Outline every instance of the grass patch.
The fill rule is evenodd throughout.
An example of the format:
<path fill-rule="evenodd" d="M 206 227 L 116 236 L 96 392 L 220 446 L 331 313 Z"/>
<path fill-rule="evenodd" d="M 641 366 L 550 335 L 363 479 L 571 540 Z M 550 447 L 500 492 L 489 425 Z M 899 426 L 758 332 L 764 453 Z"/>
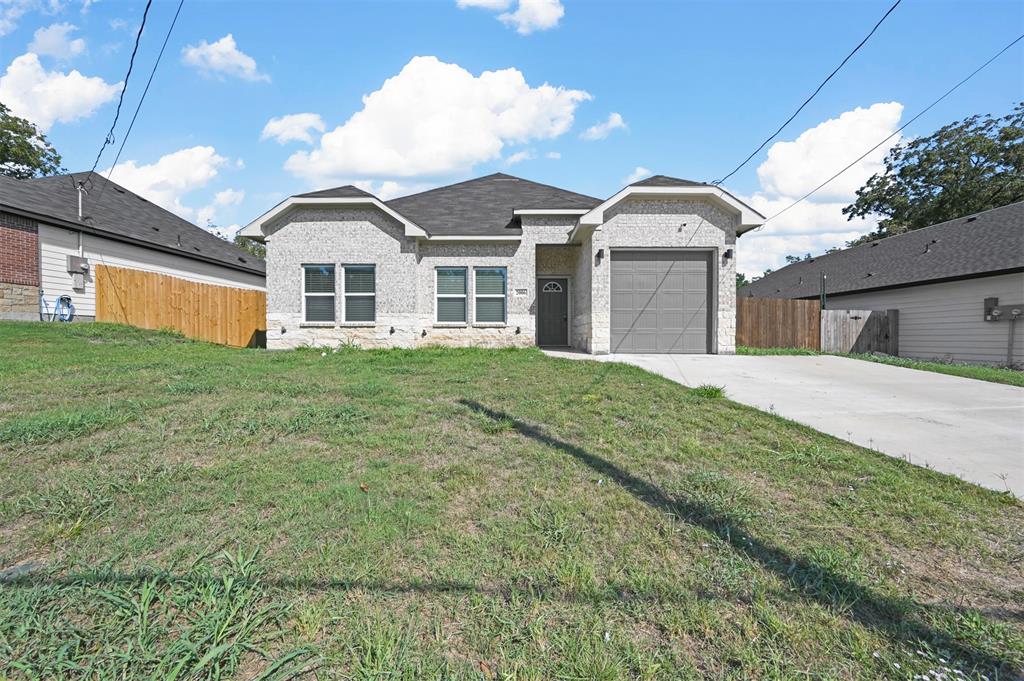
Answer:
<path fill-rule="evenodd" d="M 710 384 L 703 384 L 692 389 L 693 393 L 701 397 L 709 399 L 714 399 L 723 398 L 725 395 L 725 391 L 724 387 Z"/>
<path fill-rule="evenodd" d="M 908 368 L 1009 385 L 1024 387 L 1024 371 L 1018 369 L 949 362 L 920 360 L 916 359 L 868 354 L 856 353 L 852 354 L 835 354 L 837 356 Z M 824 354 L 818 351 L 796 348 L 754 348 L 739 345 L 736 354 L 757 356 L 764 355 L 790 355 L 807 356 Z"/>
<path fill-rule="evenodd" d="M 273 353 L 225 348 L 114 326 L 0 323 L 0 675 L 14 678 L 292 678 L 297 675 L 360 679 L 544 679 L 767 678 L 908 679 L 948 667 L 968 678 L 1014 678 L 1024 667 L 1024 507 L 1019 501 L 846 443 L 725 399 L 714 385 L 693 391 L 631 366 L 552 359 L 534 350 L 446 349 Z"/>

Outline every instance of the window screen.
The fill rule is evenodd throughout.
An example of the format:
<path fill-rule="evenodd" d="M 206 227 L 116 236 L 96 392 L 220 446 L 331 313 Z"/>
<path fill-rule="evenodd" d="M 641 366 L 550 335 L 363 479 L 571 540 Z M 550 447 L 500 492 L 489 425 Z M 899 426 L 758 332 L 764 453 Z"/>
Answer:
<path fill-rule="evenodd" d="M 335 267 L 331 265 L 304 265 L 304 319 L 308 322 L 335 322 Z"/>
<path fill-rule="evenodd" d="M 436 273 L 436 281 L 437 285 L 436 296 L 437 321 L 445 323 L 465 323 L 467 319 L 467 268 L 437 268 Z"/>
<path fill-rule="evenodd" d="M 506 319 L 506 285 L 507 273 L 505 268 L 478 268 L 474 270 L 475 276 L 474 302 L 475 312 L 475 321 L 481 323 L 504 323 Z"/>
<path fill-rule="evenodd" d="M 375 322 L 375 265 L 346 265 L 344 268 L 345 322 Z"/>

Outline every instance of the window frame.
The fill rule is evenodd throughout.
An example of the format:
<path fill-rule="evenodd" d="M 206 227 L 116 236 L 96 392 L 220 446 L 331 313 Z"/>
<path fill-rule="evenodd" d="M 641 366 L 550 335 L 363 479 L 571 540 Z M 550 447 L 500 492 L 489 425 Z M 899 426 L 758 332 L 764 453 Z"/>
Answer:
<path fill-rule="evenodd" d="M 342 312 L 341 317 L 340 324 L 346 326 L 371 326 L 376 325 L 377 321 L 376 305 L 377 299 L 376 272 L 376 265 L 372 263 L 346 263 L 341 265 L 342 276 L 341 283 Z M 349 293 L 346 284 L 346 272 L 349 267 L 354 268 L 371 268 L 373 275 L 373 294 L 359 293 Z M 373 298 L 373 320 L 348 320 L 348 298 L 350 297 Z"/>
<path fill-rule="evenodd" d="M 466 266 L 453 265 L 455 266 L 435 266 L 434 271 L 434 323 L 438 325 L 457 326 L 467 326 L 469 323 L 469 310 L 470 288 L 469 274 L 470 268 Z M 438 281 L 438 275 L 441 270 L 461 270 L 464 274 L 464 293 L 460 294 L 441 294 L 439 290 Z M 464 319 L 461 321 L 441 321 L 439 318 L 439 305 L 438 303 L 441 298 L 462 298 L 464 302 Z"/>
<path fill-rule="evenodd" d="M 302 274 L 301 300 L 302 316 L 302 325 L 319 326 L 336 326 L 338 322 L 337 305 L 338 286 L 337 275 L 337 266 L 333 263 L 302 263 L 300 267 Z M 334 291 L 329 293 L 321 292 L 307 292 L 306 287 L 306 272 L 307 268 L 323 268 L 328 267 L 333 270 L 334 280 Z M 323 320 L 308 320 L 307 297 L 329 297 L 333 299 L 333 305 L 334 319 L 329 321 Z"/>
<path fill-rule="evenodd" d="M 473 324 L 477 326 L 507 326 L 508 322 L 508 293 L 509 289 L 508 266 L 473 266 Z M 482 270 L 499 270 L 503 272 L 504 293 L 500 294 L 481 294 L 476 291 L 476 273 Z M 500 321 L 482 321 L 478 319 L 478 311 L 479 307 L 477 304 L 477 298 L 498 298 L 503 299 L 503 319 Z"/>

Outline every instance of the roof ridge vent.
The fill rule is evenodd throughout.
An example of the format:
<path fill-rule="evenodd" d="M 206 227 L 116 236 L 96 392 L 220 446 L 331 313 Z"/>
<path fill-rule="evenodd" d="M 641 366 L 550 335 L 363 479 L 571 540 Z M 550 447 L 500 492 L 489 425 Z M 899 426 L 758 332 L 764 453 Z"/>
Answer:
<path fill-rule="evenodd" d="M 977 216 L 972 216 L 967 218 L 966 218 L 965 222 L 968 223 L 975 221 L 977 218 Z"/>

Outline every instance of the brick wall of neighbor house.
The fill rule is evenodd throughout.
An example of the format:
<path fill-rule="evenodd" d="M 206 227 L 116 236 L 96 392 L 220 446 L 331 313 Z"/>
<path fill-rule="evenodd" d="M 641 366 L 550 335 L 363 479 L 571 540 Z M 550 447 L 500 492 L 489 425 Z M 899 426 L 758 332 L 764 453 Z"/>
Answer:
<path fill-rule="evenodd" d="M 38 228 L 35 221 L 5 212 L 0 212 L 0 286 L 0 319 L 16 319 L 29 320 L 38 319 L 39 309 L 39 261 Z"/>
<path fill-rule="evenodd" d="M 591 278 L 591 331 L 587 351 L 595 353 L 608 353 L 610 345 L 610 249 L 647 248 L 713 248 L 712 263 L 717 272 L 717 292 L 711 291 L 712 304 L 717 304 L 715 347 L 711 351 L 723 354 L 735 353 L 735 258 L 724 259 L 725 249 L 735 247 L 739 219 L 707 202 L 684 199 L 654 199 L 636 198 L 623 201 L 606 211 L 604 224 L 594 231 L 589 241 L 589 258 L 594 267 Z M 595 264 L 597 251 L 605 248 L 605 256 L 599 264 Z"/>

